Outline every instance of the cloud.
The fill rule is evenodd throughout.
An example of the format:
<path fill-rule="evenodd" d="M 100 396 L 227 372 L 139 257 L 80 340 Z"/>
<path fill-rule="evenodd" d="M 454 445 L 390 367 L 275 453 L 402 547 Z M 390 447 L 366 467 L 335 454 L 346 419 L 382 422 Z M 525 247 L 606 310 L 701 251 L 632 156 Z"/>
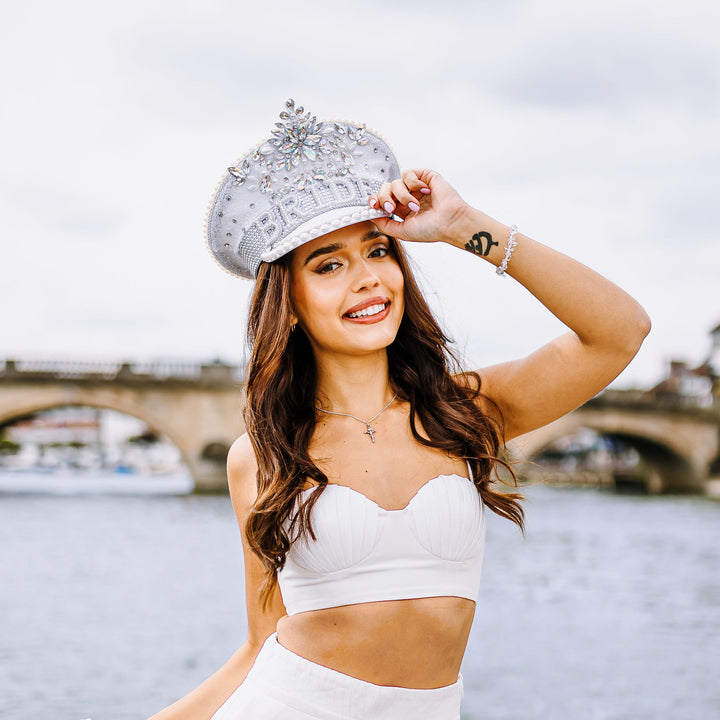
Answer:
<path fill-rule="evenodd" d="M 102 194 L 94 193 L 90 187 L 72 187 L 70 182 L 60 183 L 38 172 L 38 177 L 24 177 L 20 176 L 0 178 L 0 196 L 4 213 L 20 214 L 25 220 L 25 228 L 33 228 L 37 234 L 57 233 L 69 236 L 76 240 L 88 239 L 96 240 L 98 236 L 117 231 L 127 220 L 127 207 L 120 202 L 112 204 Z"/>
<path fill-rule="evenodd" d="M 694 0 L 661 8 L 643 0 L 612 0 L 591 6 L 561 0 L 466 3 L 385 3 L 375 0 L 363 5 L 209 2 L 180 5 L 163 0 L 107 5 L 78 0 L 62 4 L 14 4 L 1 31 L 0 56 L 9 69 L 0 195 L 4 253 L 0 268 L 0 304 L 14 310 L 3 330 L 3 345 L 20 354 L 85 353 L 237 357 L 241 352 L 243 315 L 250 285 L 219 273 L 203 245 L 203 212 L 223 168 L 268 133 L 285 98 L 291 96 L 320 115 L 361 119 L 388 137 L 404 166 L 428 165 L 441 171 L 472 204 L 599 270 L 647 303 L 655 329 L 627 378 L 634 381 L 658 374 L 662 360 L 678 346 L 689 354 L 704 352 L 707 329 L 717 323 L 718 211 L 713 189 L 720 185 L 720 138 L 717 134 L 720 60 L 714 29 L 719 11 L 716 3 Z M 524 354 L 562 330 L 555 319 L 513 281 L 502 283 L 480 261 L 473 263 L 452 248 L 415 248 L 434 304 L 463 350 L 480 365 Z"/>
<path fill-rule="evenodd" d="M 600 32 L 589 22 L 585 27 L 573 28 L 566 34 L 555 33 L 549 37 L 534 37 L 525 48 L 522 60 L 494 79 L 494 88 L 499 95 L 513 102 L 557 108 L 564 111 L 591 107 L 606 114 L 624 108 L 652 103 L 657 105 L 682 104 L 701 110 L 717 103 L 720 80 L 712 52 L 693 46 L 688 37 L 683 43 L 669 42 L 667 38 L 612 31 Z"/>

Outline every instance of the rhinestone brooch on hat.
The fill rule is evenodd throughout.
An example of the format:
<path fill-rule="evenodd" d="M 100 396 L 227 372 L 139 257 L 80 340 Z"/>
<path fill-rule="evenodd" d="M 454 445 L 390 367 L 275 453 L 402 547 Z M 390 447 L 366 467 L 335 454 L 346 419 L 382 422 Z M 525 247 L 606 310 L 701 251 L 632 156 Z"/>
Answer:
<path fill-rule="evenodd" d="M 363 153 L 360 148 L 369 142 L 364 124 L 356 126 L 334 122 L 318 122 L 316 117 L 301 106 L 295 106 L 294 100 L 288 99 L 285 104 L 286 109 L 280 113 L 280 122 L 276 122 L 272 138 L 254 150 L 251 156 L 253 167 L 247 158 L 238 166 L 229 167 L 228 171 L 233 177 L 236 186 L 245 184 L 250 191 L 288 193 L 291 189 L 303 190 L 314 181 L 322 182 L 331 177 L 340 177 L 354 173 L 355 158 Z M 291 182 L 289 178 L 281 176 L 283 171 L 290 171 L 302 164 L 308 164 L 308 170 L 295 176 Z"/>

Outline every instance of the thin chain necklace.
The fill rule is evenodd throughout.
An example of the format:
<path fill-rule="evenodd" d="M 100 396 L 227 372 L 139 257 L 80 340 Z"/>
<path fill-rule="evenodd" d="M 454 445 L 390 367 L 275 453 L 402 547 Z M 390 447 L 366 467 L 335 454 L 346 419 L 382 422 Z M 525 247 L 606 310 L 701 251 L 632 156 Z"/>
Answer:
<path fill-rule="evenodd" d="M 395 393 L 389 402 L 374 416 L 368 420 L 365 420 L 349 413 L 343 413 L 326 410 L 316 405 L 316 409 L 324 413 L 329 414 L 348 417 L 352 418 L 366 425 L 366 431 L 362 434 L 368 434 L 370 437 L 373 444 L 375 443 L 374 436 L 375 430 L 371 427 L 371 423 L 379 417 L 394 401 L 397 397 L 397 393 Z"/>

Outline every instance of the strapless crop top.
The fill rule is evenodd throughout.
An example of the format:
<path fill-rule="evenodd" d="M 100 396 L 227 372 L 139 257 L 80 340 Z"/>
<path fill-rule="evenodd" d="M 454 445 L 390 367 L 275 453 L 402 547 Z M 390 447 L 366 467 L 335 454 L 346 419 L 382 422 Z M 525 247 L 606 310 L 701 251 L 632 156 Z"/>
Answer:
<path fill-rule="evenodd" d="M 278 572 L 278 581 L 288 615 L 313 610 L 376 601 L 446 596 L 455 596 L 476 601 L 479 587 L 485 539 L 485 508 L 472 480 L 454 474 L 438 476 L 425 483 L 402 510 L 386 510 L 359 492 L 339 484 L 328 484 L 314 506 L 311 518 L 316 541 L 306 534 L 291 545 L 283 569 Z M 313 488 L 301 492 L 303 500 Z"/>

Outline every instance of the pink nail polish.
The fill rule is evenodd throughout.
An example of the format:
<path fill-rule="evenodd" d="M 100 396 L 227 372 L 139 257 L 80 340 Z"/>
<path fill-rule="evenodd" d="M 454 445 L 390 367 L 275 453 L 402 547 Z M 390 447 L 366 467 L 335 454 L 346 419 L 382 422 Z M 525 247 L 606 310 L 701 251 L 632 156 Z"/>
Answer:
<path fill-rule="evenodd" d="M 429 188 L 422 188 L 421 187 L 420 192 L 424 194 L 429 194 L 431 193 L 431 189 Z"/>
<path fill-rule="evenodd" d="M 412 211 L 416 213 L 420 210 L 420 206 L 417 203 L 413 202 L 409 202 L 408 204 L 408 208 Z"/>
<path fill-rule="evenodd" d="M 376 198 L 372 198 L 369 202 L 370 207 L 375 208 L 377 205 L 377 200 Z"/>
<path fill-rule="evenodd" d="M 383 206 L 385 212 L 389 213 L 389 214 L 393 212 L 394 208 L 394 207 L 392 203 L 388 201 Z"/>

